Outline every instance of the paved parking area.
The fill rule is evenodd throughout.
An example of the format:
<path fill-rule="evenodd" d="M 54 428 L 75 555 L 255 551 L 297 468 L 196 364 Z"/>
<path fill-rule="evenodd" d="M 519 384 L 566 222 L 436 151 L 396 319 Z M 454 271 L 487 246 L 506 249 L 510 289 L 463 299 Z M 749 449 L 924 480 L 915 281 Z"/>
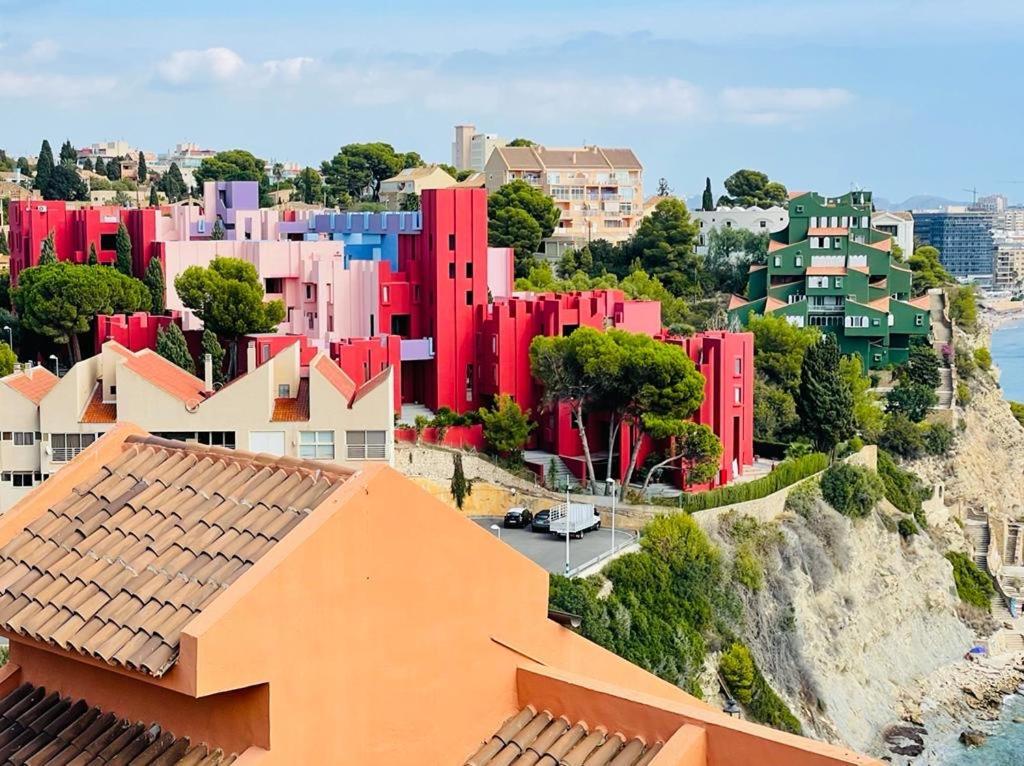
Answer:
<path fill-rule="evenodd" d="M 500 539 L 548 571 L 561 574 L 565 572 L 565 539 L 546 533 L 534 533 L 528 530 L 500 528 Z M 582 539 L 570 539 L 569 549 L 570 567 L 576 567 L 610 550 L 612 541 L 611 529 L 603 524 L 601 529 L 585 534 Z M 497 532 L 489 528 L 495 523 L 501 528 L 502 517 L 473 517 L 473 521 L 497 536 Z M 633 540 L 633 533 L 622 530 L 616 530 L 616 547 L 621 548 L 624 544 Z"/>

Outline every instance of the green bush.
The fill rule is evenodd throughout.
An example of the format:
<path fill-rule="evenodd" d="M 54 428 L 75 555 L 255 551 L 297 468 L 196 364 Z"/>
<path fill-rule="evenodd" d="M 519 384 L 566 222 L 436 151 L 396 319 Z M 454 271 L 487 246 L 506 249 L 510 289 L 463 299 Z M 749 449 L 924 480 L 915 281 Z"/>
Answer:
<path fill-rule="evenodd" d="M 721 655 L 719 663 L 719 670 L 729 690 L 737 702 L 745 706 L 750 704 L 752 699 L 756 672 L 753 659 L 747 647 L 739 643 L 733 643 L 730 648 Z"/>
<path fill-rule="evenodd" d="M 924 452 L 930 455 L 941 456 L 947 455 L 951 449 L 954 436 L 952 429 L 948 426 L 942 423 L 935 423 L 931 424 L 926 424 L 921 427 Z"/>
<path fill-rule="evenodd" d="M 877 463 L 878 473 L 882 481 L 886 499 L 902 512 L 912 516 L 921 527 L 927 524 L 922 506 L 922 502 L 929 497 L 930 492 L 915 474 L 898 466 L 892 456 L 884 450 L 879 450 Z"/>
<path fill-rule="evenodd" d="M 976 367 L 974 359 L 970 352 L 960 346 L 956 346 L 954 354 L 954 363 L 960 375 L 966 377 L 970 377 L 974 372 Z"/>
<path fill-rule="evenodd" d="M 819 484 L 813 478 L 799 484 L 792 489 L 785 500 L 785 511 L 795 513 L 805 518 L 810 516 L 821 496 Z"/>
<path fill-rule="evenodd" d="M 733 563 L 733 575 L 738 582 L 752 592 L 759 591 L 763 583 L 763 577 L 762 562 L 750 545 L 746 544 L 737 548 Z"/>
<path fill-rule="evenodd" d="M 897 528 L 900 535 L 903 539 L 907 539 L 919 533 L 918 525 L 911 519 L 907 518 L 902 518 L 898 520 Z"/>
<path fill-rule="evenodd" d="M 823 470 L 828 466 L 828 456 L 822 453 L 812 454 L 782 462 L 768 475 L 756 480 L 740 484 L 733 484 L 704 492 L 682 495 L 678 501 L 666 498 L 655 498 L 656 503 L 674 506 L 678 503 L 679 507 L 691 513 L 698 511 L 762 498 Z"/>
<path fill-rule="evenodd" d="M 956 402 L 958 406 L 965 407 L 971 401 L 971 393 L 969 388 L 965 382 L 958 381 L 956 385 Z M 1024 424 L 1024 406 L 1018 405 L 1022 407 L 1020 417 L 1017 419 Z M 1011 410 L 1013 407 L 1013 403 L 1011 403 Z M 1018 413 L 1014 413 L 1016 417 Z"/>
<path fill-rule="evenodd" d="M 1024 425 L 1024 404 L 1011 401 L 1009 404 L 1011 412 L 1017 421 L 1022 425 Z"/>
<path fill-rule="evenodd" d="M 757 667 L 747 647 L 739 643 L 733 643 L 720 659 L 719 669 L 722 676 L 736 700 L 746 708 L 753 720 L 778 729 L 800 735 L 802 730 L 799 722 L 787 707 L 783 700 L 775 693 Z"/>
<path fill-rule="evenodd" d="M 860 518 L 868 515 L 874 506 L 884 495 L 884 488 L 877 474 L 864 467 L 851 465 L 847 463 L 836 463 L 829 467 L 821 478 L 821 489 L 824 499 L 839 512 L 851 518 Z"/>
<path fill-rule="evenodd" d="M 990 576 L 979 568 L 972 559 L 965 554 L 959 552 L 949 551 L 945 557 L 953 564 L 953 573 L 958 595 L 963 602 L 988 610 L 990 608 L 992 595 L 995 595 L 995 589 Z"/>
<path fill-rule="evenodd" d="M 886 423 L 879 439 L 879 447 L 905 459 L 914 459 L 920 456 L 924 449 L 923 436 L 919 427 L 904 415 L 891 415 L 886 418 Z"/>
<path fill-rule="evenodd" d="M 983 347 L 975 349 L 973 355 L 974 361 L 977 367 L 986 371 L 990 369 L 992 364 L 992 359 L 990 351 L 986 348 Z"/>

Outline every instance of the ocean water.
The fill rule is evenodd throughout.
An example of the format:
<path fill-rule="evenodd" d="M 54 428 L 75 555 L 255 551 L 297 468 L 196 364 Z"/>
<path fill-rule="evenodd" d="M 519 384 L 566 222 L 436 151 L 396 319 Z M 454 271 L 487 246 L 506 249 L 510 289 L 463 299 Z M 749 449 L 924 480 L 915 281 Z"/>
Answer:
<path fill-rule="evenodd" d="M 994 363 L 1000 368 L 1000 381 L 1006 400 L 1024 402 L 1024 321 L 1016 321 L 1000 328 L 992 334 L 991 349 Z M 1020 764 L 1024 764 L 1023 758 Z"/>
<path fill-rule="evenodd" d="M 1024 718 L 1024 696 L 1015 695 L 1007 701 L 995 730 L 982 747 L 969 749 L 957 744 L 958 749 L 952 752 L 948 760 L 943 761 L 943 766 L 1022 766 L 1024 762 L 1024 723 L 1013 723 L 1013 717 Z"/>

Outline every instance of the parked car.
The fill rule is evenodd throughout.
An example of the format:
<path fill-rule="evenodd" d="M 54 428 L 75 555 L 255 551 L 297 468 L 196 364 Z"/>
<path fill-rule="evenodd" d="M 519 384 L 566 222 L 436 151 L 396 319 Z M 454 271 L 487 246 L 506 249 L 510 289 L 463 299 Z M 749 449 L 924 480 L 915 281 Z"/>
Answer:
<path fill-rule="evenodd" d="M 546 509 L 537 512 L 532 521 L 531 528 L 531 532 L 539 532 L 546 533 L 550 531 L 550 510 Z"/>
<path fill-rule="evenodd" d="M 523 507 L 513 507 L 508 510 L 504 517 L 503 524 L 504 528 L 520 528 L 524 529 L 532 523 L 533 516 L 529 510 Z"/>

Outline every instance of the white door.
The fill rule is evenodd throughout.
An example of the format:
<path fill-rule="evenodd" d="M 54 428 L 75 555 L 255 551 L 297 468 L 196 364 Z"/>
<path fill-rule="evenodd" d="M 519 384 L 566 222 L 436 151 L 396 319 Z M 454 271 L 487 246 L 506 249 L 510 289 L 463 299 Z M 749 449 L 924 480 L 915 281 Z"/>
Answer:
<path fill-rule="evenodd" d="M 249 449 L 254 452 L 261 453 L 265 453 L 280 456 L 285 454 L 285 431 L 249 431 Z"/>

